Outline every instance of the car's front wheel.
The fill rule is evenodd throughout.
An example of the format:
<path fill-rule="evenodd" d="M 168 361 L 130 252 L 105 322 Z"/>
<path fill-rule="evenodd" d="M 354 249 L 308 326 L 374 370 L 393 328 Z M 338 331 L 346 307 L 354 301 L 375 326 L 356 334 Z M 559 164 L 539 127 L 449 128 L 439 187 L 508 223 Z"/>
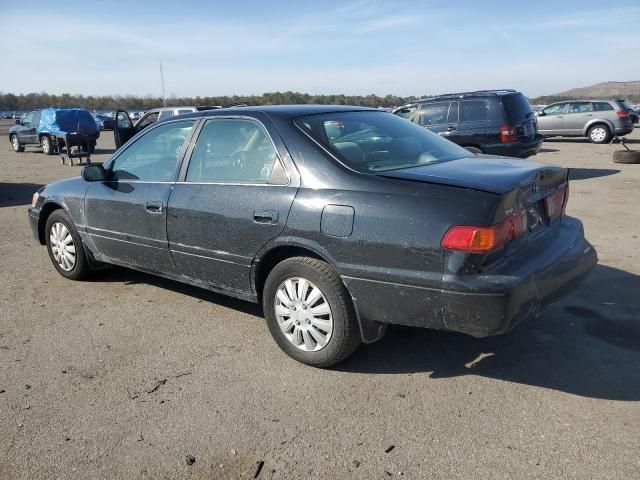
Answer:
<path fill-rule="evenodd" d="M 51 260 L 57 271 L 64 277 L 74 280 L 80 280 L 86 277 L 90 273 L 90 268 L 84 252 L 81 239 L 73 223 L 68 216 L 63 210 L 56 210 L 48 217 L 45 228 L 47 249 Z"/>
<path fill-rule="evenodd" d="M 263 306 L 269 330 L 274 339 L 283 351 L 296 360 L 306 364 L 318 367 L 329 367 L 342 361 L 354 352 L 361 342 L 357 319 L 351 299 L 337 272 L 326 262 L 314 258 L 304 257 L 294 257 L 285 260 L 274 267 L 266 281 L 263 294 Z"/>
<path fill-rule="evenodd" d="M 607 143 L 611 138 L 611 133 L 609 129 L 606 125 L 595 125 L 589 129 L 588 135 L 589 139 L 592 143 L 599 144 Z"/>
<path fill-rule="evenodd" d="M 25 148 L 24 146 L 20 144 L 19 140 L 17 135 L 13 134 L 10 137 L 11 144 L 14 151 L 17 152 L 24 152 Z"/>
<path fill-rule="evenodd" d="M 48 135 L 44 135 L 41 139 L 41 145 L 43 153 L 47 155 L 52 155 L 56 152 L 54 152 L 53 144 L 51 139 Z"/>

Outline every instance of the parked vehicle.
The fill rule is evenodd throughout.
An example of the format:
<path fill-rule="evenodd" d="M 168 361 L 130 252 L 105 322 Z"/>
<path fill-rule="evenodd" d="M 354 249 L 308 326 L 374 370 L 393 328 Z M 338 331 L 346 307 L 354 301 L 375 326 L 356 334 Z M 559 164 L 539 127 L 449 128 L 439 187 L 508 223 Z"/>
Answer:
<path fill-rule="evenodd" d="M 55 269 L 66 278 L 80 280 L 103 262 L 137 269 L 254 302 L 262 302 L 269 329 L 277 344 L 295 360 L 321 367 L 333 365 L 350 355 L 360 343 L 379 340 L 389 323 L 456 331 L 480 337 L 502 333 L 563 295 L 585 277 L 597 261 L 596 252 L 585 239 L 581 222 L 566 215 L 568 170 L 525 160 L 477 156 L 421 127 L 389 113 L 359 107 L 306 105 L 234 108 L 195 113 L 155 124 L 139 133 L 104 164 L 84 167 L 82 176 L 52 183 L 38 190 L 28 214 L 34 234 L 47 248 Z"/>
<path fill-rule="evenodd" d="M 101 122 L 102 126 L 101 130 L 113 130 L 115 126 L 115 118 L 111 116 L 103 114 L 95 114 L 94 117 L 95 118 Z"/>
<path fill-rule="evenodd" d="M 48 155 L 59 153 L 64 146 L 65 138 L 68 133 L 77 132 L 90 137 L 89 144 L 89 153 L 93 153 L 100 131 L 93 116 L 85 109 L 62 109 L 49 108 L 41 110 L 37 110 L 27 113 L 22 119 L 16 120 L 16 125 L 9 130 L 9 139 L 15 152 L 23 152 L 26 146 L 34 146 L 41 147 L 43 152 Z"/>
<path fill-rule="evenodd" d="M 542 146 L 543 137 L 538 134 L 535 116 L 527 100 L 521 93 L 514 90 L 489 90 L 441 95 L 398 107 L 393 113 L 420 125 L 475 153 L 481 153 L 525 158 L 536 154 Z"/>
<path fill-rule="evenodd" d="M 115 116 L 114 137 L 116 148 L 118 148 L 134 135 L 155 122 L 176 116 L 195 112 L 221 108 L 220 106 L 183 106 L 179 107 L 166 107 L 150 110 L 134 122 L 131 116 L 128 112 L 122 110 L 118 110 Z"/>
<path fill-rule="evenodd" d="M 547 137 L 557 136 L 580 137 L 586 137 L 593 143 L 601 144 L 609 142 L 614 135 L 623 136 L 633 131 L 633 122 L 631 114 L 631 108 L 622 100 L 595 100 L 578 100 L 553 103 L 538 113 L 538 127 L 540 132 Z"/>

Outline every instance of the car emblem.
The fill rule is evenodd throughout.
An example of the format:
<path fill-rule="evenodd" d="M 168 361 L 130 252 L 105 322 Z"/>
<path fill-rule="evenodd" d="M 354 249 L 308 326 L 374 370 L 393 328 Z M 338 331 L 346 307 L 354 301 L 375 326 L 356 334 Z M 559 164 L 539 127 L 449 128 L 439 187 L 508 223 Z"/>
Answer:
<path fill-rule="evenodd" d="M 532 191 L 535 195 L 536 194 L 539 192 L 539 185 L 536 183 L 534 183 L 532 187 Z"/>

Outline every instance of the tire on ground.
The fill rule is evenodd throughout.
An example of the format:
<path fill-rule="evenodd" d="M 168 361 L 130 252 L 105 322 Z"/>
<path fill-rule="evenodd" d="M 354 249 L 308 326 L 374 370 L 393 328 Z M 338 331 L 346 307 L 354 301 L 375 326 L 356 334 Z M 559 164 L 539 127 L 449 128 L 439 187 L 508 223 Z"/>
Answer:
<path fill-rule="evenodd" d="M 350 295 L 337 272 L 327 262 L 309 257 L 292 257 L 281 262 L 272 269 L 267 278 L 263 291 L 263 307 L 268 327 L 272 336 L 280 348 L 291 357 L 300 362 L 317 367 L 327 367 L 337 364 L 345 359 L 353 353 L 361 343 L 361 337 L 357 319 Z M 314 284 L 321 291 L 330 307 L 333 323 L 331 336 L 327 344 L 322 348 L 316 351 L 303 350 L 292 343 L 285 335 L 279 325 L 275 310 L 275 303 L 278 289 L 286 280 L 292 278 L 303 278 Z"/>
<path fill-rule="evenodd" d="M 66 278 L 74 280 L 81 280 L 87 277 L 90 272 L 90 267 L 83 248 L 82 241 L 73 223 L 64 210 L 59 209 L 52 212 L 47 219 L 45 230 L 45 238 L 48 253 L 54 267 L 60 274 Z M 75 248 L 75 263 L 72 269 L 67 271 L 61 267 L 56 260 L 52 249 L 51 238 L 52 233 L 51 230 L 56 223 L 60 223 L 65 226 L 72 238 L 72 244 Z"/>
<path fill-rule="evenodd" d="M 589 128 L 588 134 L 587 134 L 590 141 L 595 144 L 602 144 L 607 143 L 611 140 L 612 136 L 611 132 L 608 126 L 604 124 L 596 124 Z M 601 131 L 605 134 L 598 135 Z"/>
<path fill-rule="evenodd" d="M 54 155 L 55 153 L 53 144 L 50 137 L 47 135 L 43 135 L 41 139 L 41 145 L 43 152 L 44 153 L 48 155 Z"/>
<path fill-rule="evenodd" d="M 640 151 L 622 150 L 618 150 L 613 152 L 613 162 L 623 164 L 640 164 Z"/>

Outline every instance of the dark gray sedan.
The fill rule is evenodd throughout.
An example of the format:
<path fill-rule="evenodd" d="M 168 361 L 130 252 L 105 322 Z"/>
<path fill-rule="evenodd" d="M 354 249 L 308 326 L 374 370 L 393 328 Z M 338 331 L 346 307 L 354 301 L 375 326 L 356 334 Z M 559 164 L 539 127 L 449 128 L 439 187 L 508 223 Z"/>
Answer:
<path fill-rule="evenodd" d="M 521 319 L 533 316 L 584 278 L 597 261 L 596 252 L 585 239 L 581 222 L 564 214 L 568 193 L 568 170 L 525 160 L 475 155 L 429 131 L 389 113 L 354 107 L 316 106 L 273 106 L 236 108 L 195 113 L 160 122 L 142 131 L 118 150 L 106 164 L 85 166 L 82 176 L 50 184 L 37 192 L 28 214 L 37 240 L 47 248 L 54 267 L 65 277 L 78 281 L 106 263 L 129 267 L 262 304 L 270 331 L 279 346 L 292 357 L 311 366 L 331 366 L 348 357 L 361 342 L 370 343 L 382 337 L 389 323 L 456 331 L 480 337 L 505 332 Z"/>

